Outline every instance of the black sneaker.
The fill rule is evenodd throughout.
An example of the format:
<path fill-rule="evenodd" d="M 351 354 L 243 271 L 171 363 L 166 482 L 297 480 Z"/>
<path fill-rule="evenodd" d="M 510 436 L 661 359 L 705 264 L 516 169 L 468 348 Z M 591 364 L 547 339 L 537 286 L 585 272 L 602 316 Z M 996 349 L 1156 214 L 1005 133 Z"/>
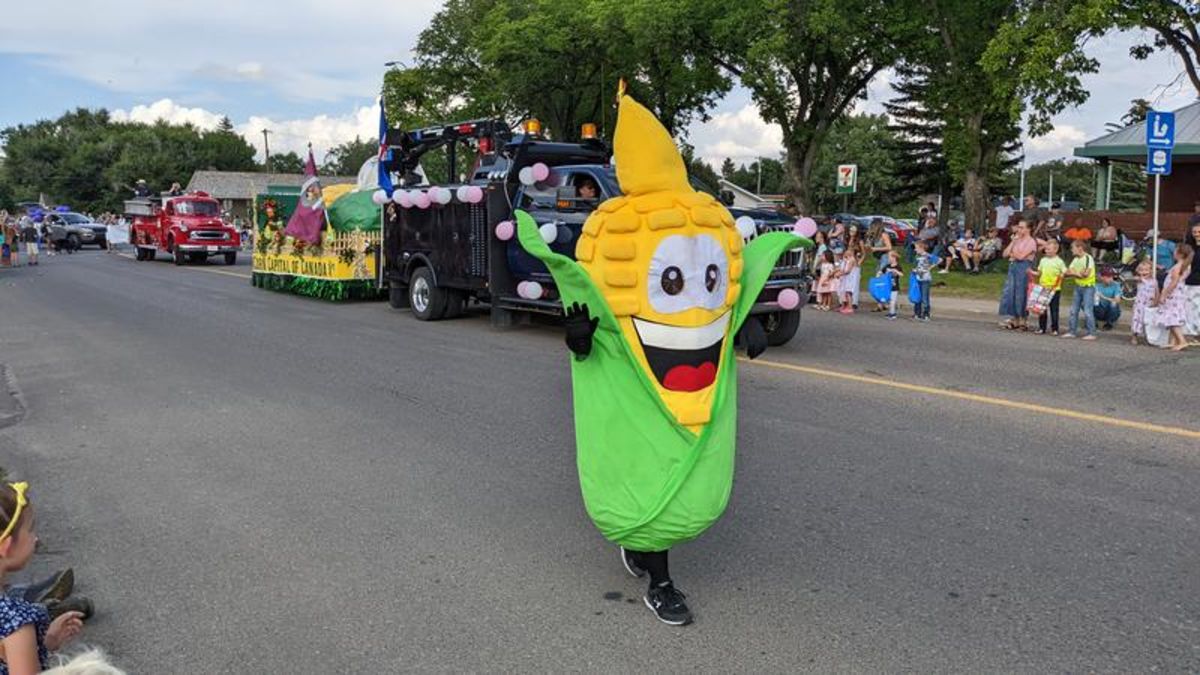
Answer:
<path fill-rule="evenodd" d="M 648 590 L 644 598 L 645 605 L 654 612 L 659 620 L 669 625 L 682 626 L 690 624 L 693 619 L 692 614 L 684 601 L 686 596 L 668 582 L 661 585 L 652 587 Z"/>
<path fill-rule="evenodd" d="M 646 570 L 639 565 L 636 559 L 635 554 L 620 547 L 622 562 L 627 572 L 636 578 L 641 578 L 646 575 Z"/>
<path fill-rule="evenodd" d="M 73 596 L 61 601 L 50 600 L 45 603 L 49 616 L 52 621 L 62 614 L 72 611 L 80 612 L 83 616 L 83 620 L 91 619 L 95 612 L 94 606 L 91 600 L 83 596 Z"/>

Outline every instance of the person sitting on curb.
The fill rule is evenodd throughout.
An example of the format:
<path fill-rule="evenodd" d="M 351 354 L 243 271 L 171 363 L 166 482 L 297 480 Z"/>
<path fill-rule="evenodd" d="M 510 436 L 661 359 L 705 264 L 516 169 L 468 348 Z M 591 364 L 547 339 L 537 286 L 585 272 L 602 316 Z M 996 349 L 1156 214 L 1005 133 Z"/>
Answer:
<path fill-rule="evenodd" d="M 1121 298 L 1121 284 L 1116 281 L 1114 272 L 1111 267 L 1105 267 L 1100 270 L 1100 279 L 1096 286 L 1096 301 L 1094 312 L 1096 321 L 1101 324 L 1101 330 L 1111 330 L 1121 316 L 1120 302 Z"/>

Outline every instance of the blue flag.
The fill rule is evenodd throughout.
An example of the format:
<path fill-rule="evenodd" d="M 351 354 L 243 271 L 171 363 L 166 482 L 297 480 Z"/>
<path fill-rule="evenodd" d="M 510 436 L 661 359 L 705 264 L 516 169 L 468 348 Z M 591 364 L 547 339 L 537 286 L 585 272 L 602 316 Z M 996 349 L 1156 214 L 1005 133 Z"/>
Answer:
<path fill-rule="evenodd" d="M 387 134 L 388 126 L 382 97 L 380 97 L 380 106 L 379 139 L 378 172 L 378 185 L 390 198 L 394 189 L 389 172 L 384 163 L 391 158 L 391 152 L 387 144 Z"/>

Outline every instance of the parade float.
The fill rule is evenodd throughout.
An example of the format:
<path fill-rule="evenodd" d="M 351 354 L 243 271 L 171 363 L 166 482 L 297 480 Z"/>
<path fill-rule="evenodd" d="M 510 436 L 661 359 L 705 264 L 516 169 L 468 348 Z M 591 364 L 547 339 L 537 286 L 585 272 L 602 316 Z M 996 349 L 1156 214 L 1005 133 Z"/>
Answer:
<path fill-rule="evenodd" d="M 372 190 L 357 190 L 355 185 L 335 185 L 321 189 L 313 171 L 303 186 L 269 186 L 265 192 L 256 196 L 253 207 L 254 239 L 252 282 L 256 287 L 333 301 L 381 298 L 376 278 L 377 252 L 380 248 L 381 206 L 372 201 Z"/>

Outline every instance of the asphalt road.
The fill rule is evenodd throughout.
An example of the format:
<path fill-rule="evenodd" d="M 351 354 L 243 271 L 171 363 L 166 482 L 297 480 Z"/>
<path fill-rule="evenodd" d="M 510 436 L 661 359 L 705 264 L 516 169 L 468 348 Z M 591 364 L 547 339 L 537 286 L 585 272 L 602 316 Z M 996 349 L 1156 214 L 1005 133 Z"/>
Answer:
<path fill-rule="evenodd" d="M 0 357 L 24 398 L 25 417 L 0 431 L 0 466 L 33 483 L 42 547 L 34 573 L 70 563 L 100 611 L 85 635 L 133 673 L 466 671 L 1194 671 L 1200 668 L 1200 446 L 1199 352 L 1173 354 L 1129 346 L 1114 335 L 1092 344 L 1004 333 L 991 324 L 938 318 L 928 325 L 806 312 L 798 340 L 763 357 L 778 365 L 742 362 L 737 479 L 729 509 L 709 533 L 672 553 L 673 573 L 697 614 L 697 624 L 680 630 L 659 624 L 640 603 L 641 590 L 585 517 L 576 482 L 567 362 L 558 330 L 542 326 L 493 331 L 483 316 L 425 325 L 380 303 L 331 304 L 253 289 L 246 264 L 179 268 L 90 252 L 0 273 Z M 1113 426 L 1107 417 L 1146 425 Z"/>

